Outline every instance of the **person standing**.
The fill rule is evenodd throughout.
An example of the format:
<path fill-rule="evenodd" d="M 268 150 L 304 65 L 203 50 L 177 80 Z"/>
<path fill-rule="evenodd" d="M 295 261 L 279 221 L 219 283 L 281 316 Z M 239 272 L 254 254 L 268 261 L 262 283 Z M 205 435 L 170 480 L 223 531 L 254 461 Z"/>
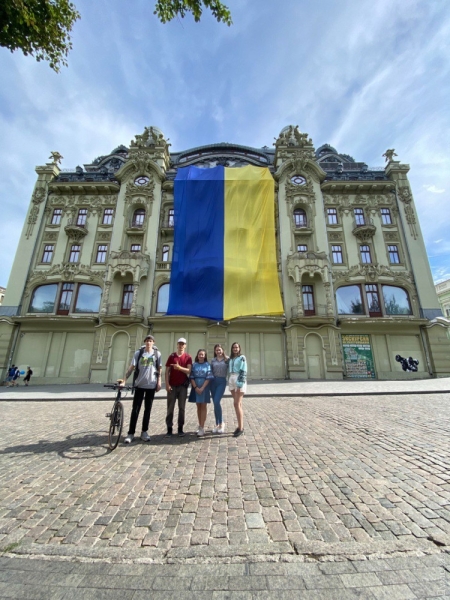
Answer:
<path fill-rule="evenodd" d="M 228 366 L 227 362 L 229 358 L 225 356 L 223 348 L 219 343 L 214 346 L 214 357 L 211 362 L 211 368 L 214 378 L 211 382 L 210 386 L 212 399 L 214 404 L 215 422 L 215 426 L 212 433 L 225 434 L 225 425 L 223 418 L 221 403 L 226 387 Z"/>
<path fill-rule="evenodd" d="M 244 394 L 246 391 L 247 365 L 246 357 L 241 354 L 241 346 L 237 343 L 233 343 L 231 349 L 228 365 L 228 386 L 234 401 L 234 406 L 238 425 L 233 434 L 234 437 L 238 437 L 244 433 L 244 415 L 242 402 Z"/>
<path fill-rule="evenodd" d="M 25 384 L 25 386 L 28 386 L 33 372 L 30 366 L 29 367 L 28 365 L 26 374 L 23 380 Z"/>
<path fill-rule="evenodd" d="M 190 378 L 192 386 L 189 402 L 196 402 L 199 428 L 198 426 L 197 436 L 202 437 L 205 433 L 205 424 L 207 416 L 207 406 L 210 402 L 210 382 L 213 378 L 210 365 L 207 360 L 206 350 L 199 349 L 190 373 Z"/>
<path fill-rule="evenodd" d="M 165 379 L 167 394 L 167 414 L 166 418 L 167 432 L 166 437 L 172 436 L 173 430 L 173 423 L 175 404 L 178 400 L 178 435 L 181 437 L 185 435 L 183 429 L 185 421 L 185 408 L 187 396 L 187 389 L 189 385 L 189 378 L 192 366 L 192 357 L 186 353 L 186 338 L 179 338 L 177 345 L 177 351 L 171 354 L 168 358 L 166 364 Z"/>
<path fill-rule="evenodd" d="M 8 375 L 6 379 L 6 383 L 8 387 L 10 387 L 14 384 L 12 384 L 13 378 L 16 372 L 16 367 L 14 364 L 9 368 L 8 373 Z"/>
<path fill-rule="evenodd" d="M 125 375 L 124 380 L 119 380 L 123 385 L 132 372 L 136 372 L 133 382 L 135 389 L 128 433 L 124 440 L 125 444 L 130 444 L 133 440 L 142 403 L 145 397 L 144 415 L 143 413 L 141 440 L 147 442 L 151 439 L 148 432 L 150 417 L 154 396 L 161 388 L 161 353 L 154 346 L 154 340 L 153 336 L 149 335 L 144 339 L 144 347 L 135 352 L 133 359 Z"/>
<path fill-rule="evenodd" d="M 11 383 L 12 387 L 17 386 L 19 386 L 19 384 L 18 380 L 20 376 L 20 370 L 18 366 L 17 367 L 16 365 L 15 370 Z"/>

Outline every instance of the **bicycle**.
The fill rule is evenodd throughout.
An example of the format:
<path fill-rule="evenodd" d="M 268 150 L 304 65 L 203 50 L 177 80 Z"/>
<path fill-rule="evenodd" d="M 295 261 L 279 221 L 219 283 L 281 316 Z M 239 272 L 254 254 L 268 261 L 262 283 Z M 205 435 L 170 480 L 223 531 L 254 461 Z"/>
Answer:
<path fill-rule="evenodd" d="M 106 417 L 109 417 L 110 421 L 108 436 L 109 447 L 111 451 L 115 449 L 119 442 L 122 431 L 124 418 L 124 409 L 121 401 L 122 395 L 122 391 L 130 391 L 134 388 L 131 386 L 127 386 L 116 384 L 104 384 L 104 387 L 115 390 L 117 392 L 111 412 L 106 414 Z"/>

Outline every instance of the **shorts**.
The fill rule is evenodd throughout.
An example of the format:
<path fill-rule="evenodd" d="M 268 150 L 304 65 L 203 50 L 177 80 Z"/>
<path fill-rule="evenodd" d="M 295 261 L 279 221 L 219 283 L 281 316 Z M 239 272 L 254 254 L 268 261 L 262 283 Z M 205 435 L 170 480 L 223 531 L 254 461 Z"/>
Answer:
<path fill-rule="evenodd" d="M 228 386 L 230 391 L 239 390 L 240 392 L 245 393 L 247 388 L 247 385 L 245 381 L 243 385 L 244 386 L 240 387 L 237 384 L 238 373 L 230 373 L 228 377 Z"/>

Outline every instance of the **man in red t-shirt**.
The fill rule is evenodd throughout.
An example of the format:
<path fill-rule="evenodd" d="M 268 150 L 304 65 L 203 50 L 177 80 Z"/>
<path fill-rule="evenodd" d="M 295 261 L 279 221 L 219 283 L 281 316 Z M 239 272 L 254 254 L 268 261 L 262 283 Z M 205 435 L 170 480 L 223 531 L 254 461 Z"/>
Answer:
<path fill-rule="evenodd" d="M 183 430 L 185 419 L 185 407 L 187 396 L 187 391 L 192 364 L 192 357 L 185 352 L 186 348 L 186 338 L 180 338 L 177 343 L 177 351 L 171 354 L 168 358 L 166 364 L 165 379 L 167 394 L 167 414 L 166 418 L 167 432 L 166 437 L 171 436 L 173 431 L 173 419 L 176 400 L 178 400 L 178 435 L 181 437 L 185 435 Z"/>

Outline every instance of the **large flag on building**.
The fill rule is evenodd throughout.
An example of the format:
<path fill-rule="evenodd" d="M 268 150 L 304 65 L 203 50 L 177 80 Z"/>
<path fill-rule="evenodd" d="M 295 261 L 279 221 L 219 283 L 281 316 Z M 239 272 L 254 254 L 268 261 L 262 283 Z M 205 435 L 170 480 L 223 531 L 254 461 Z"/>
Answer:
<path fill-rule="evenodd" d="M 167 315 L 195 316 L 219 321 L 247 315 L 278 315 L 283 313 L 277 269 L 274 215 L 274 181 L 269 169 L 250 166 L 239 168 L 227 168 L 220 166 L 212 168 L 198 168 L 192 166 L 178 169 L 174 185 L 174 245 Z"/>

